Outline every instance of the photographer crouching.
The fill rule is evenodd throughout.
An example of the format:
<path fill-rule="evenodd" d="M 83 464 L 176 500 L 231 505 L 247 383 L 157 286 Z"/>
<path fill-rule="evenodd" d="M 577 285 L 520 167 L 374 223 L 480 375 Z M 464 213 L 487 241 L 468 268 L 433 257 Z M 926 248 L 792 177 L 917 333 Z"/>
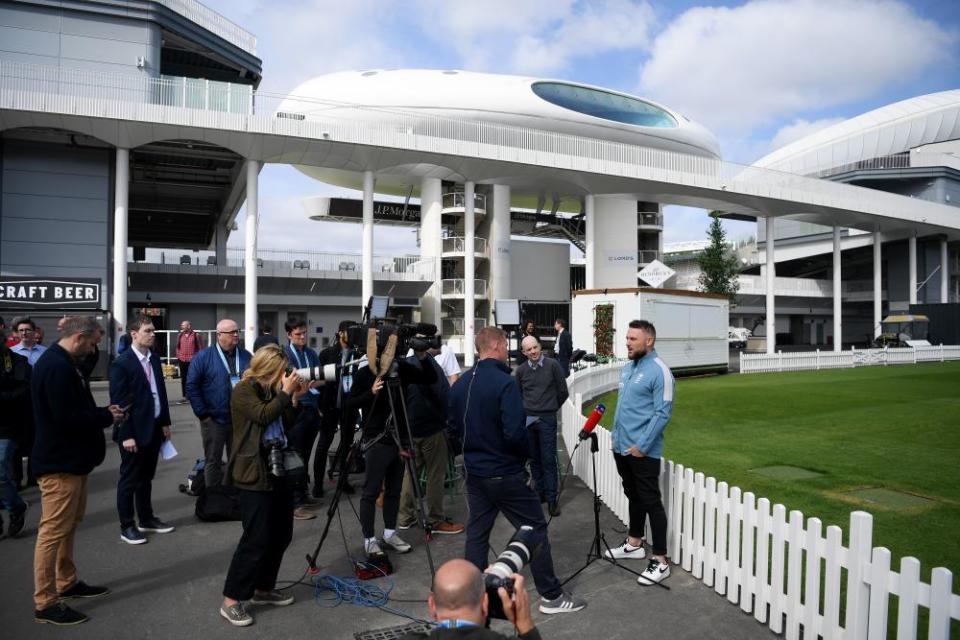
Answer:
<path fill-rule="evenodd" d="M 231 406 L 234 446 L 228 462 L 225 482 L 237 486 L 243 532 L 232 559 L 224 585 L 220 615 L 234 626 L 247 626 L 255 622 L 243 604 L 285 606 L 293 603 L 294 597 L 275 590 L 276 580 L 284 554 L 292 539 L 294 502 L 293 491 L 286 476 L 293 469 L 285 469 L 284 450 L 287 440 L 286 433 L 296 420 L 296 407 L 308 389 L 308 384 L 300 379 L 295 372 L 286 373 L 288 359 L 278 345 L 265 345 L 256 352 L 231 397 Z"/>
<path fill-rule="evenodd" d="M 433 384 L 438 378 L 433 366 L 424 366 L 422 361 L 426 356 L 425 351 L 417 351 L 418 356 L 410 362 L 397 357 L 386 376 L 375 375 L 368 365 L 361 367 L 354 377 L 350 393 L 346 400 L 347 409 L 360 409 L 363 413 L 362 446 L 365 453 L 366 472 L 359 510 L 365 553 L 369 556 L 382 556 L 384 547 L 399 553 L 408 553 L 412 548 L 396 532 L 397 521 L 404 471 L 401 450 L 407 455 L 411 447 L 402 402 L 410 384 Z M 383 510 L 384 531 L 379 541 L 375 535 L 376 501 L 382 485 L 384 489 Z"/>
<path fill-rule="evenodd" d="M 461 559 L 454 559 L 443 564 L 436 573 L 428 602 L 430 614 L 440 624 L 428 634 L 420 633 L 409 633 L 400 640 L 442 639 L 468 638 L 478 640 L 493 640 L 507 637 L 486 628 L 491 596 L 486 591 L 484 576 L 471 562 Z M 506 618 L 515 625 L 518 639 L 539 640 L 541 636 L 534 625 L 531 615 L 529 597 L 525 589 L 523 575 L 514 574 L 512 595 L 502 586 L 497 591 Z"/>

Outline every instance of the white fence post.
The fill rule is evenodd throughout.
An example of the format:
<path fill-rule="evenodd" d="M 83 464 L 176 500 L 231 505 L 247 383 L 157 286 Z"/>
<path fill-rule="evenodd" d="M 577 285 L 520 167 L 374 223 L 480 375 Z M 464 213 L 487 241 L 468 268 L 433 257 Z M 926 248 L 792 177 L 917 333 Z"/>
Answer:
<path fill-rule="evenodd" d="M 775 504 L 773 510 L 773 524 L 772 528 L 773 538 L 771 582 L 771 609 L 769 627 L 774 633 L 781 633 L 783 628 L 783 617 L 785 606 L 784 577 L 784 546 L 787 532 L 786 517 L 786 510 L 783 504 Z"/>
<path fill-rule="evenodd" d="M 728 489 L 728 485 L 724 480 L 718 483 L 718 508 L 716 520 L 716 581 L 714 587 L 715 592 L 725 596 L 729 579 L 726 559 L 728 546 L 727 537 L 730 503 Z"/>
<path fill-rule="evenodd" d="M 717 489 L 715 477 L 708 477 L 706 481 L 705 489 L 706 497 L 704 524 L 704 546 L 705 550 L 704 557 L 703 580 L 705 585 L 709 587 L 714 586 L 716 577 L 716 535 Z"/>
<path fill-rule="evenodd" d="M 920 586 L 920 561 L 913 557 L 905 557 L 901 559 L 899 585 L 897 623 L 897 640 L 915 640 L 917 632 L 918 610 L 918 605 Z"/>
<path fill-rule="evenodd" d="M 801 573 L 804 531 L 803 526 L 804 517 L 800 511 L 794 510 L 790 512 L 788 535 L 787 592 L 786 594 L 786 628 L 785 635 L 788 640 L 798 640 L 801 617 Z"/>
<path fill-rule="evenodd" d="M 693 564 L 692 573 L 697 579 L 702 579 L 704 574 L 704 528 L 705 494 L 705 480 L 703 472 L 696 472 L 695 477 L 693 523 Z"/>
<path fill-rule="evenodd" d="M 821 631 L 824 638 L 833 638 L 840 636 L 840 607 L 842 556 L 843 552 L 842 543 L 842 531 L 840 527 L 833 525 L 827 528 L 826 546 L 825 553 L 824 604 L 823 623 Z"/>
<path fill-rule="evenodd" d="M 868 635 L 869 640 L 885 640 L 887 636 L 888 606 L 890 593 L 888 588 L 889 584 L 891 557 L 890 551 L 883 547 L 873 548 L 871 563 L 864 576 L 870 584 Z"/>
<path fill-rule="evenodd" d="M 683 515 L 684 501 L 683 497 L 684 485 L 683 479 L 684 471 L 683 465 L 676 464 L 672 475 L 673 489 L 673 499 L 672 516 L 669 521 L 673 529 L 673 544 L 670 556 L 676 564 L 682 564 L 683 560 L 681 546 L 683 534 Z"/>
<path fill-rule="evenodd" d="M 849 543 L 847 556 L 848 566 L 846 592 L 847 596 L 846 601 L 845 640 L 864 640 L 867 636 L 868 626 L 869 587 L 865 579 L 865 573 L 869 566 L 872 548 L 872 515 L 862 511 L 853 511 L 850 516 Z"/>
<path fill-rule="evenodd" d="M 694 473 L 692 469 L 685 469 L 682 483 L 684 488 L 683 505 L 683 517 L 682 546 L 681 550 L 682 556 L 682 566 L 687 572 L 692 572 L 694 549 L 694 532 L 693 534 L 695 504 L 696 504 L 694 492 Z"/>
<path fill-rule="evenodd" d="M 822 524 L 819 518 L 811 517 L 807 523 L 805 539 L 806 558 L 805 579 L 803 602 L 803 634 L 805 638 L 817 638 L 820 631 L 818 627 L 820 602 L 821 534 Z"/>
<path fill-rule="evenodd" d="M 727 559 L 728 575 L 727 600 L 733 604 L 737 604 L 740 596 L 740 587 L 742 583 L 742 577 L 740 567 L 740 535 L 743 509 L 742 502 L 742 490 L 738 487 L 733 487 L 730 492 L 730 512 L 728 532 L 729 541 Z"/>
<path fill-rule="evenodd" d="M 743 521 L 741 555 L 741 574 L 740 609 L 746 613 L 752 613 L 753 597 L 755 590 L 755 582 L 753 573 L 754 557 L 754 534 L 757 514 L 755 504 L 755 495 L 751 492 L 746 492 L 743 497 Z"/>
<path fill-rule="evenodd" d="M 757 517 L 755 586 L 754 591 L 755 595 L 754 614 L 755 619 L 761 623 L 767 623 L 767 606 L 770 601 L 769 570 L 769 559 L 768 554 L 771 531 L 770 503 L 767 498 L 759 498 L 757 505 Z"/>
<path fill-rule="evenodd" d="M 932 640 L 948 640 L 950 636 L 951 606 L 952 592 L 952 572 L 944 567 L 933 568 L 930 589 L 930 603 L 929 632 L 928 637 Z"/>

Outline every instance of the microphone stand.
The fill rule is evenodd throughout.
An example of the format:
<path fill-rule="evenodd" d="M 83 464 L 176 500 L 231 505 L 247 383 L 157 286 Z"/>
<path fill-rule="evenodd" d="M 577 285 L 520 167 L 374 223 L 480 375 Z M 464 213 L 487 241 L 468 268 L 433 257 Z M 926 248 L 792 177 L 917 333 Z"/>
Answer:
<path fill-rule="evenodd" d="M 611 549 L 600 527 L 600 514 L 602 507 L 602 502 L 597 487 L 596 455 L 599 450 L 598 439 L 596 432 L 591 432 L 588 436 L 590 443 L 590 448 L 592 467 L 593 489 L 594 533 L 594 537 L 587 555 L 586 563 L 560 584 L 565 585 L 582 572 L 594 562 L 598 560 L 605 561 L 638 577 L 642 577 L 642 574 L 620 563 L 614 558 L 607 555 L 604 550 L 609 553 Z M 670 587 L 661 582 L 653 584 L 670 591 Z M 574 454 L 582 441 L 574 449 Z"/>

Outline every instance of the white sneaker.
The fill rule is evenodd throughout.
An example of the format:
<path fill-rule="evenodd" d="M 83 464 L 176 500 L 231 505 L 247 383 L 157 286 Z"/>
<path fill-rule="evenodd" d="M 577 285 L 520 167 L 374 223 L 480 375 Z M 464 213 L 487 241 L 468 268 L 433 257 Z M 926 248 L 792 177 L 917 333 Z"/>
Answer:
<path fill-rule="evenodd" d="M 374 539 L 372 540 L 364 542 L 364 552 L 368 557 L 373 556 L 380 556 L 384 555 L 382 549 L 378 540 Z"/>
<path fill-rule="evenodd" d="M 412 546 L 401 539 L 398 534 L 394 533 L 391 536 L 382 538 L 383 545 L 392 550 L 402 554 L 411 551 Z"/>
<path fill-rule="evenodd" d="M 637 579 L 638 584 L 645 586 L 651 586 L 662 581 L 670 575 L 670 570 L 669 563 L 662 563 L 653 557 L 646 568 Z"/>
<path fill-rule="evenodd" d="M 629 543 L 629 539 L 625 539 L 623 543 L 617 547 L 611 548 L 604 552 L 605 556 L 610 559 L 643 559 L 645 556 L 645 551 L 642 545 L 642 540 L 640 546 L 634 546 Z"/>

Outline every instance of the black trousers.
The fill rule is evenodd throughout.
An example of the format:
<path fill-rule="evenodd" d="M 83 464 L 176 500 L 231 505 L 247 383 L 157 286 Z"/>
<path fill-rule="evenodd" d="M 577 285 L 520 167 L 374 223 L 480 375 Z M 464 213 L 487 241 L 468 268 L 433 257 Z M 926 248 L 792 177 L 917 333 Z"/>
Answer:
<path fill-rule="evenodd" d="M 223 596 L 241 601 L 250 600 L 255 590 L 266 591 L 274 589 L 284 554 L 292 539 L 293 523 L 293 496 L 289 490 L 277 486 L 270 491 L 254 491 L 237 489 L 242 518 L 243 533 L 233 556 L 224 585 Z"/>
<path fill-rule="evenodd" d="M 395 529 L 398 515 L 404 470 L 403 462 L 395 445 L 382 440 L 370 448 L 365 454 L 366 468 L 366 475 L 360 503 L 359 514 L 364 538 L 374 538 L 376 501 L 382 485 L 384 488 L 383 519 L 385 529 Z"/>
<path fill-rule="evenodd" d="M 145 445 L 138 445 L 136 452 L 129 452 L 118 442 L 121 459 L 119 478 L 117 489 L 117 507 L 121 529 L 136 525 L 135 514 L 141 524 L 154 518 L 152 503 L 152 484 L 158 461 L 160 447 L 163 441 L 162 428 L 156 425 L 151 442 Z"/>
<path fill-rule="evenodd" d="M 614 453 L 614 457 L 629 506 L 629 536 L 637 538 L 644 538 L 646 520 L 649 516 L 652 533 L 652 551 L 654 555 L 667 555 L 667 519 L 660 492 L 659 485 L 661 462 L 660 458 L 626 456 Z"/>
<path fill-rule="evenodd" d="M 186 387 L 187 377 L 190 364 L 190 361 L 179 361 L 178 359 L 179 374 L 182 392 L 182 398 L 187 398 Z"/>
<path fill-rule="evenodd" d="M 290 445 L 294 447 L 303 460 L 305 467 L 309 470 L 310 458 L 320 425 L 320 415 L 316 407 L 307 405 L 300 408 L 293 426 L 290 430 L 288 437 Z M 298 504 L 303 502 L 306 495 L 306 488 L 302 491 L 298 491 L 294 496 Z"/>

